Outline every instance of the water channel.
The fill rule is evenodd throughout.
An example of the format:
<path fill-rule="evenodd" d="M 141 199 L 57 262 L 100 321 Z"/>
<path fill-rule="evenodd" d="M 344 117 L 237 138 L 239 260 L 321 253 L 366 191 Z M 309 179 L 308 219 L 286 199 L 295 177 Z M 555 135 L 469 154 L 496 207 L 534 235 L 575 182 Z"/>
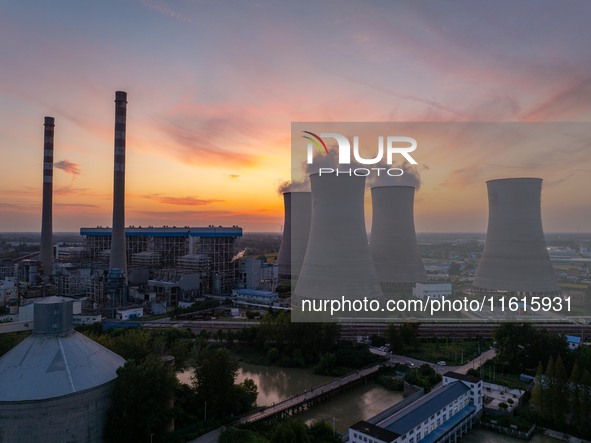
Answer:
<path fill-rule="evenodd" d="M 316 421 L 324 420 L 341 433 L 346 431 L 349 426 L 360 420 L 370 418 L 390 406 L 402 400 L 402 394 L 385 389 L 374 382 L 370 381 L 364 384 L 360 384 L 341 394 L 297 415 L 297 418 L 310 424 Z M 248 378 L 253 379 L 258 388 L 257 406 L 268 406 L 308 389 L 332 381 L 334 377 L 315 375 L 308 369 L 259 366 L 242 362 L 236 380 L 237 384 Z M 461 441 L 468 443 L 515 443 L 524 441 L 504 436 L 484 429 L 474 429 Z M 554 443 L 558 441 L 545 436 L 535 435 L 530 442 L 535 443 Z M 179 381 L 189 384 L 191 372 L 186 371 L 178 374 Z"/>

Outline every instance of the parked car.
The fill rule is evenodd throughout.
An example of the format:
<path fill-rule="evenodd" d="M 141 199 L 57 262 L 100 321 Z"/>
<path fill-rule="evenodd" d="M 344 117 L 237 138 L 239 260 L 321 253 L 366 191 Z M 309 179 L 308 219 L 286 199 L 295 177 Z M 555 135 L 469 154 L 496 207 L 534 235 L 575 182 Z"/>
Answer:
<path fill-rule="evenodd" d="M 404 365 L 409 366 L 407 367 L 413 368 L 415 366 L 414 363 L 413 363 L 409 361 L 405 361 Z"/>
<path fill-rule="evenodd" d="M 442 366 L 446 366 L 446 362 L 444 361 L 439 361 L 438 360 L 437 365 Z"/>

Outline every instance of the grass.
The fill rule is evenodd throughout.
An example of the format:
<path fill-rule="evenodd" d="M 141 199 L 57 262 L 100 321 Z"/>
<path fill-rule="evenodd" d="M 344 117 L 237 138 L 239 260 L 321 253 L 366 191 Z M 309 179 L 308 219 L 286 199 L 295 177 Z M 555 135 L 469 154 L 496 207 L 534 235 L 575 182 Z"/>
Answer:
<path fill-rule="evenodd" d="M 529 383 L 521 380 L 519 374 L 508 374 L 500 373 L 494 368 L 492 363 L 487 362 L 482 366 L 481 375 L 486 382 L 502 385 L 514 389 L 526 390 L 529 384 Z"/>
<path fill-rule="evenodd" d="M 418 350 L 414 350 L 406 351 L 404 354 L 410 357 L 426 361 L 435 363 L 439 361 L 444 361 L 449 365 L 453 366 L 465 364 L 479 355 L 479 351 L 482 352 L 490 348 L 491 342 L 487 340 L 438 340 L 436 341 L 421 341 Z"/>

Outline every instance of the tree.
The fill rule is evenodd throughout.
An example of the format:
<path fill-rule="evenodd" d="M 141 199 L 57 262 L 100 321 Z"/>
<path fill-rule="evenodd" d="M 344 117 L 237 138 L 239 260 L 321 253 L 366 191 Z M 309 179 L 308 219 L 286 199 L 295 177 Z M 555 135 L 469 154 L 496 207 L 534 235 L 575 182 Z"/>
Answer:
<path fill-rule="evenodd" d="M 393 324 L 389 324 L 386 330 L 386 339 L 390 345 L 390 349 L 392 353 L 398 353 L 402 352 L 404 345 L 399 326 Z"/>
<path fill-rule="evenodd" d="M 535 384 L 531 394 L 531 398 L 530 403 L 537 413 L 541 415 L 543 410 L 544 402 L 544 398 L 543 385 L 544 381 L 543 372 L 543 367 L 540 361 L 536 371 L 535 378 Z"/>
<path fill-rule="evenodd" d="M 130 360 L 117 370 L 118 377 L 116 380 L 112 395 L 112 405 L 108 413 L 105 436 L 112 443 L 135 441 L 149 441 L 151 434 L 161 434 L 165 432 L 167 425 L 172 417 L 170 403 L 174 396 L 177 380 L 172 370 L 168 367 L 155 355 L 149 355 L 140 363 Z"/>
<path fill-rule="evenodd" d="M 238 362 L 232 358 L 227 350 L 223 349 L 213 349 L 206 348 L 199 354 L 195 367 L 193 380 L 199 402 L 207 403 L 207 411 L 212 416 L 221 417 L 225 416 L 228 411 L 226 400 L 231 397 L 234 387 L 234 381 L 238 371 Z"/>

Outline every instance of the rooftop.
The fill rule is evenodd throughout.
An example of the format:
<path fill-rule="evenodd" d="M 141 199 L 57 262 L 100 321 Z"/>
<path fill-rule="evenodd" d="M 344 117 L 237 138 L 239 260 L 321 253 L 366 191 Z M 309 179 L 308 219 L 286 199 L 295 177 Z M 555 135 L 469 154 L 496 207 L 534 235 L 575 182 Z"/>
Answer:
<path fill-rule="evenodd" d="M 94 388 L 117 378 L 116 370 L 126 362 L 123 358 L 81 334 L 73 331 L 65 336 L 42 336 L 33 334 L 0 358 L 0 402 L 38 400 L 59 397 Z"/>
<path fill-rule="evenodd" d="M 242 228 L 237 226 L 227 227 L 218 226 L 218 227 L 211 226 L 205 227 L 171 227 L 167 226 L 161 227 L 125 227 L 125 233 L 126 237 L 140 237 L 144 236 L 151 237 L 242 237 Z M 97 227 L 95 228 L 80 228 L 80 235 L 85 236 L 111 236 L 113 229 L 106 227 Z"/>
<path fill-rule="evenodd" d="M 385 428 L 393 432 L 403 435 L 421 423 L 426 420 L 469 390 L 467 386 L 460 382 L 454 382 L 440 388 L 431 392 L 387 419 L 383 422 Z"/>
<path fill-rule="evenodd" d="M 391 442 L 400 436 L 400 435 L 387 429 L 374 425 L 365 421 L 359 421 L 350 427 L 350 429 L 360 432 L 364 434 L 380 440 L 387 442 Z"/>

